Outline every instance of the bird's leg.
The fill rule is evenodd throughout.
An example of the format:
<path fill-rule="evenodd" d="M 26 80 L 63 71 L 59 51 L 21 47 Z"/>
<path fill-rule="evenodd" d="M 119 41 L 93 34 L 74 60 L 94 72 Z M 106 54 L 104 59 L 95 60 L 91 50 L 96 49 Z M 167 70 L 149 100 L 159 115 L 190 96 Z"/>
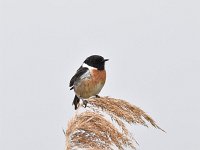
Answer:
<path fill-rule="evenodd" d="M 100 98 L 100 96 L 98 95 L 96 95 L 96 98 Z"/>
<path fill-rule="evenodd" d="M 83 99 L 83 105 L 86 109 L 88 101 Z"/>

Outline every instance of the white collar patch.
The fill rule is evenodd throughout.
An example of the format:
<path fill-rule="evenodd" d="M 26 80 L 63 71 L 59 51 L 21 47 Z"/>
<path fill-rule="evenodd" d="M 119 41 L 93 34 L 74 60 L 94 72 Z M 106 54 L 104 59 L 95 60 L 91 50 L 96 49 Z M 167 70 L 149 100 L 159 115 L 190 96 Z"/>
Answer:
<path fill-rule="evenodd" d="M 90 70 L 97 70 L 97 68 L 90 66 L 85 63 L 84 64 L 83 62 L 82 67 L 85 67 L 89 69 Z"/>

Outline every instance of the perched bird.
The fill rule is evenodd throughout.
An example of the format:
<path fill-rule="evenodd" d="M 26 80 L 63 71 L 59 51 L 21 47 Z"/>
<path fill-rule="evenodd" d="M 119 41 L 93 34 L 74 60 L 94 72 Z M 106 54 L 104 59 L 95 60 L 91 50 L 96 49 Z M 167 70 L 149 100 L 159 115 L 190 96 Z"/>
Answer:
<path fill-rule="evenodd" d="M 71 91 L 73 89 L 74 89 L 75 95 L 73 102 L 73 103 L 75 106 L 75 111 L 78 107 L 78 105 L 81 98 L 86 108 L 87 102 L 85 99 L 87 99 L 93 96 L 99 97 L 98 95 L 103 87 L 105 83 L 106 79 L 105 62 L 109 60 L 107 59 L 105 59 L 101 56 L 97 55 L 93 55 L 91 56 L 90 56 L 85 60 L 81 66 L 77 71 L 73 77 L 71 78 L 69 86 Z"/>

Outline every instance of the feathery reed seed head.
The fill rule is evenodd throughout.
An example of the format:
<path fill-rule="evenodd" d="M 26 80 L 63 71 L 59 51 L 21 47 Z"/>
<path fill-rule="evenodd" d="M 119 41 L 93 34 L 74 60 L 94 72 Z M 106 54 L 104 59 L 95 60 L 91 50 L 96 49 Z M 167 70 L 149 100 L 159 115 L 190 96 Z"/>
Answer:
<path fill-rule="evenodd" d="M 69 121 L 66 133 L 66 150 L 71 150 L 79 148 L 79 149 L 96 150 L 113 150 L 115 146 L 120 150 L 124 150 L 125 147 L 129 147 L 135 150 L 134 142 L 138 143 L 129 135 L 131 135 L 123 122 L 138 124 L 148 127 L 146 121 L 156 128 L 166 132 L 158 126 L 153 119 L 142 110 L 134 105 L 129 103 L 124 100 L 111 98 L 107 97 L 101 97 L 99 98 L 91 98 L 87 100 L 88 102 L 89 110 L 76 115 Z M 104 113 L 107 113 L 117 124 L 122 130 L 121 132 L 109 121 L 105 117 Z"/>

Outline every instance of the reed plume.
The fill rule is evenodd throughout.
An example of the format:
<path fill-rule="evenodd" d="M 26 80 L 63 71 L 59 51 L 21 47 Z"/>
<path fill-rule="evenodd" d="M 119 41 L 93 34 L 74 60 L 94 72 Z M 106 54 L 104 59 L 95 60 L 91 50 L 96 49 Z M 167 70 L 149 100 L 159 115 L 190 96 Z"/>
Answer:
<path fill-rule="evenodd" d="M 148 127 L 146 121 L 150 122 L 154 127 L 164 131 L 164 130 L 159 127 L 152 118 L 148 115 L 141 109 L 132 104 L 131 104 L 126 101 L 121 99 L 117 99 L 108 97 L 102 97 L 98 98 L 92 98 L 88 99 L 89 104 L 93 107 L 99 108 L 103 111 L 109 114 L 111 117 L 114 116 L 123 120 L 129 123 L 129 124 L 132 123 L 143 125 L 147 127 Z"/>
<path fill-rule="evenodd" d="M 89 110 L 76 115 L 69 121 L 66 132 L 66 150 L 80 149 L 95 150 L 112 150 L 116 148 L 120 150 L 124 150 L 128 147 L 135 149 L 135 143 L 137 143 L 131 135 L 131 134 L 126 127 L 125 122 L 129 123 L 138 124 L 148 127 L 147 122 L 149 122 L 152 126 L 166 132 L 158 126 L 153 119 L 142 110 L 134 105 L 129 103 L 124 100 L 107 97 L 101 97 L 99 98 L 92 98 L 88 99 L 88 106 Z M 121 129 L 120 130 L 111 122 L 105 117 L 105 113 L 113 119 Z"/>

